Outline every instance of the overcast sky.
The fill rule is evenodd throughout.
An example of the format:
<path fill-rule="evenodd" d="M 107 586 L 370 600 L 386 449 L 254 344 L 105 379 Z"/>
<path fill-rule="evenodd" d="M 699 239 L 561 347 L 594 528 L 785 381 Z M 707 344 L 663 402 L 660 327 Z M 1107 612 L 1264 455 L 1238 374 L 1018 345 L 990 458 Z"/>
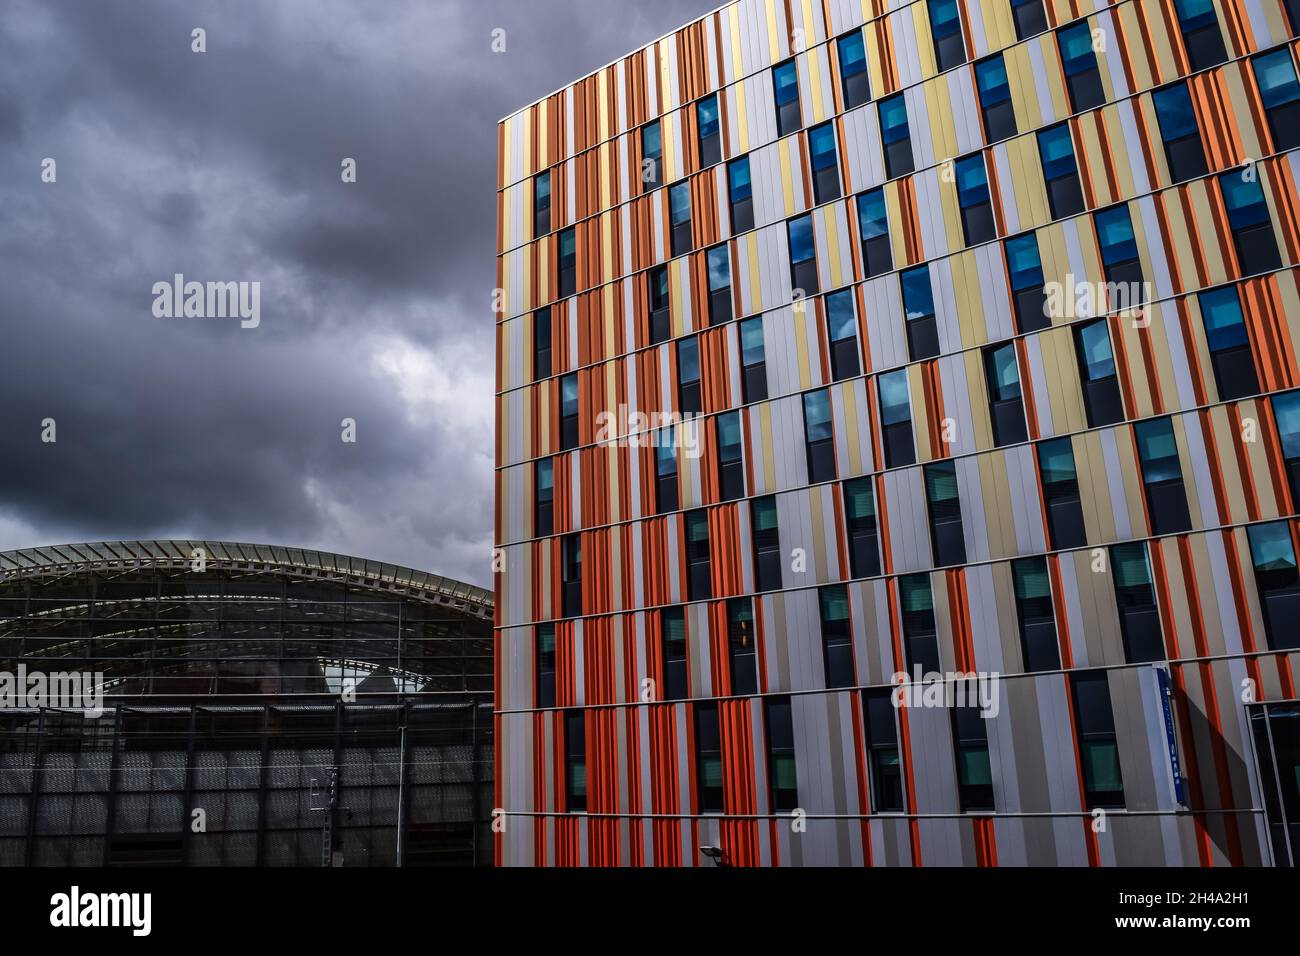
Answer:
<path fill-rule="evenodd" d="M 459 0 L 0 0 L 0 550 L 77 541 L 146 538 L 207 538 L 298 545 L 392 561 L 487 585 L 490 581 L 494 383 L 491 293 L 494 277 L 496 123 L 501 117 L 716 6 L 712 0 Z M 236 319 L 155 318 L 153 285 L 178 273 L 188 280 L 261 282 L 261 326 L 245 330 Z M 340 162 L 356 158 L 357 184 L 341 183 Z M 356 420 L 356 444 L 340 441 L 343 418 Z M 207 53 L 191 52 L 193 28 L 205 28 Z M 44 159 L 55 159 L 57 182 L 41 182 Z M 505 29 L 506 53 L 491 52 L 495 28 Z M 56 442 L 42 441 L 44 419 L 54 419 Z"/>

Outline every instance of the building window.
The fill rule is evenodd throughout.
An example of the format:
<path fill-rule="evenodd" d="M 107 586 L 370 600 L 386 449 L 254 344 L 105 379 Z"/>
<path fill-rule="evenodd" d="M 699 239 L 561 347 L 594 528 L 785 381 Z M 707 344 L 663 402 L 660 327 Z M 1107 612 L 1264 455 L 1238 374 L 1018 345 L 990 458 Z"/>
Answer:
<path fill-rule="evenodd" d="M 551 172 L 548 170 L 534 177 L 534 239 L 547 235 L 551 230 Z"/>
<path fill-rule="evenodd" d="M 698 349 L 698 340 L 694 337 L 678 340 L 676 347 L 679 379 L 678 397 L 679 411 L 682 415 L 697 415 L 701 413 L 702 403 Z"/>
<path fill-rule="evenodd" d="M 642 193 L 648 193 L 662 184 L 662 146 L 660 122 L 656 120 L 643 126 L 641 132 L 641 142 L 642 156 L 641 167 Z"/>
<path fill-rule="evenodd" d="M 585 812 L 587 808 L 587 772 L 585 750 L 585 723 L 584 712 L 579 709 L 565 711 L 565 807 L 568 812 Z"/>
<path fill-rule="evenodd" d="M 825 298 L 830 346 L 830 355 L 833 380 L 838 381 L 860 375 L 860 366 L 856 333 L 857 323 L 852 289 L 845 289 L 830 295 Z"/>
<path fill-rule="evenodd" d="M 552 346 L 551 313 L 549 307 L 544 307 L 533 312 L 534 378 L 535 382 L 549 377 L 552 372 L 551 362 Z"/>
<path fill-rule="evenodd" d="M 535 520 L 534 537 L 550 536 L 553 532 L 553 500 L 554 496 L 553 475 L 553 458 L 538 459 L 535 464 Z"/>
<path fill-rule="evenodd" d="M 655 450 L 656 476 L 655 487 L 657 514 L 665 514 L 676 510 L 679 506 L 678 483 L 678 469 L 674 426 L 668 426 L 657 433 L 658 440 Z"/>
<path fill-rule="evenodd" d="M 747 404 L 765 400 L 767 396 L 767 387 L 762 317 L 755 317 L 739 323 L 741 346 L 743 400 Z"/>
<path fill-rule="evenodd" d="M 966 246 L 979 244 L 996 238 L 996 225 L 988 185 L 985 159 L 981 152 L 956 161 L 955 173 L 958 197 Z"/>
<path fill-rule="evenodd" d="M 754 555 L 755 579 L 755 590 L 761 593 L 782 588 L 782 565 L 779 538 L 778 516 L 775 496 L 768 496 L 752 499 L 750 503 L 751 531 Z"/>
<path fill-rule="evenodd" d="M 997 54 L 975 63 L 974 70 L 986 142 L 990 144 L 1013 137 L 1018 133 L 1007 72 L 1002 54 Z"/>
<path fill-rule="evenodd" d="M 1116 423 L 1124 419 L 1124 413 L 1108 328 L 1104 318 L 1078 326 L 1073 330 L 1087 418 L 1090 429 Z"/>
<path fill-rule="evenodd" d="M 849 606 L 847 587 L 842 584 L 823 586 L 819 591 L 819 601 L 825 684 L 826 688 L 852 687 L 856 682 L 854 668 Z"/>
<path fill-rule="evenodd" d="M 696 113 L 701 169 L 718 163 L 721 159 L 721 145 L 718 96 L 714 94 L 699 101 L 696 105 Z"/>
<path fill-rule="evenodd" d="M 562 617 L 579 617 L 582 613 L 582 552 L 581 537 L 579 533 L 567 534 L 562 540 L 563 562 L 562 595 Z"/>
<path fill-rule="evenodd" d="M 1117 289 L 1115 294 L 1120 297 L 1127 295 L 1127 306 L 1137 305 L 1143 298 L 1140 288 L 1134 288 L 1142 283 L 1143 275 L 1129 210 L 1126 204 L 1120 204 L 1094 214 L 1094 218 L 1106 280 L 1114 286 L 1127 285 L 1133 290 Z M 1113 302 L 1111 308 L 1116 308 L 1118 304 Z"/>
<path fill-rule="evenodd" d="M 1278 150 L 1288 150 L 1300 144 L 1300 83 L 1297 79 L 1294 61 L 1289 48 L 1283 47 L 1269 53 L 1255 57 L 1251 63 L 1274 143 Z"/>
<path fill-rule="evenodd" d="M 554 707 L 556 702 L 556 661 L 555 628 L 553 623 L 537 624 L 534 629 L 535 647 L 535 707 L 539 709 Z"/>
<path fill-rule="evenodd" d="M 1008 239 L 1003 244 L 1011 286 L 1013 306 L 1018 332 L 1026 333 L 1049 327 L 1051 323 L 1048 311 L 1045 283 L 1036 234 L 1032 232 Z"/>
<path fill-rule="evenodd" d="M 688 697 L 688 654 L 684 610 L 680 607 L 663 609 L 660 619 L 662 650 L 664 665 L 664 685 L 663 692 L 665 700 L 682 700 Z"/>
<path fill-rule="evenodd" d="M 688 599 L 694 601 L 711 597 L 711 570 L 709 532 L 707 514 L 703 508 L 685 513 L 686 539 L 686 554 L 688 566 Z"/>
<path fill-rule="evenodd" d="M 1039 443 L 1036 450 L 1045 504 L 1051 550 L 1079 548 L 1086 544 L 1086 534 L 1071 438 L 1065 437 Z"/>
<path fill-rule="evenodd" d="M 809 484 L 813 484 L 833 480 L 836 476 L 836 466 L 829 393 L 825 388 L 815 392 L 806 393 L 803 397 L 803 404 L 806 441 L 806 452 Z"/>
<path fill-rule="evenodd" d="M 882 425 L 882 442 L 886 467 L 890 468 L 913 464 L 915 460 L 915 450 L 913 441 L 910 410 L 910 398 L 908 376 L 905 368 L 877 377 Z"/>
<path fill-rule="evenodd" d="M 870 278 L 892 270 L 892 254 L 890 244 L 887 210 L 882 189 L 878 188 L 870 192 L 859 195 L 857 200 L 859 223 L 861 234 L 863 263 L 865 276 Z"/>
<path fill-rule="evenodd" d="M 1284 394 L 1274 395 L 1271 400 L 1293 503 L 1293 507 L 1300 507 L 1300 391 L 1292 391 Z"/>
<path fill-rule="evenodd" d="M 1011 8 L 1018 40 L 1023 40 L 1042 33 L 1048 29 L 1042 0 L 1011 0 Z"/>
<path fill-rule="evenodd" d="M 923 469 L 931 536 L 934 553 L 935 565 L 940 567 L 964 564 L 966 559 L 958 483 L 953 460 L 925 465 Z"/>
<path fill-rule="evenodd" d="M 819 285 L 816 262 L 814 233 L 811 215 L 806 215 L 787 222 L 791 283 L 795 299 L 812 295 L 819 291 Z"/>
<path fill-rule="evenodd" d="M 1175 7 L 1192 71 L 1201 71 L 1225 62 L 1228 57 L 1212 0 L 1174 0 Z"/>
<path fill-rule="evenodd" d="M 1025 672 L 1038 672 L 1060 669 L 1060 659 L 1049 575 L 1045 557 L 1034 557 L 1012 561 L 1011 568 Z"/>
<path fill-rule="evenodd" d="M 1257 177 L 1248 179 L 1239 169 L 1218 175 L 1218 179 L 1224 200 L 1242 275 L 1256 274 L 1280 268 L 1281 262 L 1268 208 L 1261 185 Z"/>
<path fill-rule="evenodd" d="M 1137 444 L 1152 535 L 1187 532 L 1191 525 L 1175 435 L 1170 417 L 1138 422 L 1133 426 Z"/>
<path fill-rule="evenodd" d="M 874 577 L 880 575 L 880 565 L 878 531 L 874 499 L 874 489 L 871 477 L 861 477 L 844 482 L 843 489 L 848 537 L 851 576 L 855 578 Z"/>
<path fill-rule="evenodd" d="M 570 227 L 558 234 L 558 294 L 557 298 L 563 299 L 576 294 L 576 237 L 574 228 Z"/>
<path fill-rule="evenodd" d="M 672 335 L 669 282 L 667 266 L 658 266 L 647 272 L 647 281 L 649 289 L 650 311 L 650 344 L 654 345 L 668 340 Z"/>
<path fill-rule="evenodd" d="M 769 805 L 772 813 L 789 812 L 798 808 L 797 778 L 791 701 L 788 697 L 776 697 L 765 700 L 764 709 L 766 735 L 769 793 Z"/>
<path fill-rule="evenodd" d="M 832 121 L 810 129 L 808 135 L 815 201 L 818 205 L 840 198 L 841 192 L 837 160 L 834 123 Z"/>
<path fill-rule="evenodd" d="M 862 31 L 858 29 L 838 39 L 838 46 L 842 93 L 846 112 L 871 100 L 870 80 Z"/>
<path fill-rule="evenodd" d="M 579 390 L 577 373 L 572 373 L 560 378 L 561 408 L 560 435 L 561 450 L 568 450 L 578 447 L 579 415 Z"/>
<path fill-rule="evenodd" d="M 1221 400 L 1232 400 L 1259 393 L 1259 386 L 1249 338 L 1243 318 L 1237 290 L 1234 286 L 1227 286 L 1201 293 L 1198 297 L 1212 367 Z"/>
<path fill-rule="evenodd" d="M 900 813 L 904 811 L 902 777 L 895 709 L 892 700 L 892 691 L 888 689 L 863 691 L 862 701 L 872 813 Z"/>
<path fill-rule="evenodd" d="M 913 362 L 935 357 L 940 353 L 931 279 L 928 265 L 922 265 L 899 273 L 902 302 L 906 319 L 909 356 Z"/>
<path fill-rule="evenodd" d="M 1176 183 L 1206 175 L 1208 169 L 1196 115 L 1186 82 L 1181 82 L 1154 92 L 1152 96 L 1171 180 Z"/>
<path fill-rule="evenodd" d="M 1065 75 L 1072 113 L 1080 113 L 1101 105 L 1106 101 L 1093 45 L 1093 39 L 1087 20 L 1081 20 L 1056 32 L 1057 41 Z"/>
<path fill-rule="evenodd" d="M 1113 545 L 1110 549 L 1110 559 L 1121 634 L 1126 661 L 1131 664 L 1144 663 L 1166 659 L 1146 542 Z"/>
<path fill-rule="evenodd" d="M 754 226 L 753 204 L 749 160 L 747 156 L 728 162 L 728 177 L 732 234 L 737 234 L 752 230 Z"/>
<path fill-rule="evenodd" d="M 1125 805 L 1122 777 L 1106 671 L 1070 673 L 1086 809 L 1107 808 L 1123 809 Z"/>
<path fill-rule="evenodd" d="M 890 179 L 911 173 L 914 167 L 906 103 L 903 94 L 899 93 L 879 103 L 878 107 L 886 173 Z"/>
<path fill-rule="evenodd" d="M 719 716 L 716 703 L 708 702 L 694 703 L 698 813 L 720 813 L 724 812 L 723 773 Z"/>
<path fill-rule="evenodd" d="M 691 203 L 689 182 L 684 180 L 670 187 L 669 194 L 671 229 L 671 254 L 675 257 L 690 251 L 692 247 L 691 226 Z"/>
<path fill-rule="evenodd" d="M 934 48 L 937 70 L 943 72 L 967 61 L 957 0 L 928 0 L 928 11 Z"/>
<path fill-rule="evenodd" d="M 1001 446 L 1027 441 L 1027 429 L 1019 376 L 1015 342 L 1008 342 L 984 349 L 984 362 L 993 435 L 995 446 Z"/>
<path fill-rule="evenodd" d="M 794 60 L 789 60 L 774 67 L 772 72 L 777 119 L 778 136 L 785 136 L 800 129 L 802 125 L 799 96 L 797 67 Z"/>
<path fill-rule="evenodd" d="M 995 807 L 986 723 L 978 704 L 951 707 L 951 718 L 960 808 L 962 812 L 993 812 Z M 974 688 L 967 690 L 967 700 L 971 700 Z"/>
<path fill-rule="evenodd" d="M 1300 649 L 1300 629 L 1295 625 L 1300 616 L 1300 579 L 1289 522 L 1280 521 L 1251 526 L 1247 530 L 1261 611 L 1270 650 Z"/>
<path fill-rule="evenodd" d="M 719 501 L 731 501 L 743 497 L 745 492 L 744 483 L 742 445 L 742 434 L 739 411 L 733 411 L 717 416 L 719 493 Z"/>
<path fill-rule="evenodd" d="M 1076 164 L 1072 137 L 1068 123 L 1062 123 L 1037 133 L 1037 141 L 1051 215 L 1054 220 L 1075 215 L 1084 209 L 1084 201 Z"/>
<path fill-rule="evenodd" d="M 1288 26 L 1293 37 L 1300 32 L 1300 0 L 1284 0 L 1284 9 L 1286 14 Z"/>
<path fill-rule="evenodd" d="M 724 244 L 709 249 L 706 255 L 709 292 L 709 315 L 711 324 L 716 325 L 729 321 L 733 316 L 731 285 L 731 274 L 728 247 Z"/>
<path fill-rule="evenodd" d="M 727 603 L 728 637 L 730 664 L 731 689 L 733 695 L 745 696 L 757 694 L 756 639 L 752 601 L 749 597 L 732 599 Z"/>
<path fill-rule="evenodd" d="M 906 662 L 910 670 L 909 679 L 920 680 L 930 674 L 938 674 L 940 667 L 940 660 L 931 585 L 929 575 L 924 573 L 904 575 L 898 579 Z"/>

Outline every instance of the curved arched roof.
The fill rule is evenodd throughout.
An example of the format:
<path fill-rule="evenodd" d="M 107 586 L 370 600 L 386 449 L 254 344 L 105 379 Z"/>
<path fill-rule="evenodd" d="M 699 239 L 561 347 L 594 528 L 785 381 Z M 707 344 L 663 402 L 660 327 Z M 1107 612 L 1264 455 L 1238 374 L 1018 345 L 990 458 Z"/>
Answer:
<path fill-rule="evenodd" d="M 0 583 L 25 579 L 56 577 L 92 571 L 108 571 L 141 568 L 187 568 L 199 553 L 205 558 L 207 568 L 283 574 L 301 578 L 337 582 L 401 595 L 447 607 L 490 622 L 493 611 L 493 592 L 441 576 L 401 566 L 322 551 L 271 545 L 195 540 L 152 540 L 68 544 L 0 552 Z"/>

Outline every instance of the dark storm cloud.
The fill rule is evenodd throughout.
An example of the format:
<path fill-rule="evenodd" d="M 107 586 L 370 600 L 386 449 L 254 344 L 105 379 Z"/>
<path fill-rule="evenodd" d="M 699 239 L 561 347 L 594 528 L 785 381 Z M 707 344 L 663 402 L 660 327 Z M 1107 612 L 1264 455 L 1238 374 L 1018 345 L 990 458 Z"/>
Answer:
<path fill-rule="evenodd" d="M 496 122 L 500 117 L 708 10 L 710 0 L 453 3 L 344 0 L 216 2 L 5 0 L 0 6 L 0 549 L 85 539 L 176 536 L 250 539 L 357 553 L 486 583 L 491 531 L 493 339 L 489 302 L 494 270 Z M 179 273 L 198 281 L 261 281 L 261 327 L 244 330 L 232 319 L 154 319 L 152 285 Z M 343 157 L 358 161 L 358 183 L 339 182 Z M 357 444 L 338 440 L 343 418 L 357 420 Z M 192 28 L 207 30 L 207 54 L 190 52 Z M 57 160 L 57 184 L 39 181 L 44 157 Z M 491 31 L 506 30 L 506 54 L 490 51 Z M 57 443 L 40 441 L 44 419 L 56 421 Z"/>

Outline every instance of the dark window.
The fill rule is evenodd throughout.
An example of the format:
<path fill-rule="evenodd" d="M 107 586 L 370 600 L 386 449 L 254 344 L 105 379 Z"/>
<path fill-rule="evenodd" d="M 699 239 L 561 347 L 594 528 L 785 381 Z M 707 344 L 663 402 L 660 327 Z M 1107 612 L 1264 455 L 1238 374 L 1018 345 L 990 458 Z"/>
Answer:
<path fill-rule="evenodd" d="M 553 623 L 537 624 L 534 629 L 535 643 L 535 708 L 554 708 L 556 701 L 556 663 L 555 628 Z"/>
<path fill-rule="evenodd" d="M 694 704 L 695 716 L 695 736 L 697 763 L 697 793 L 700 813 L 720 813 L 724 811 L 723 776 L 719 715 L 716 703 L 702 702 Z"/>
<path fill-rule="evenodd" d="M 929 575 L 924 573 L 904 575 L 898 579 L 906 662 L 910 669 L 909 679 L 921 681 L 925 675 L 939 673 L 940 660 L 931 585 Z"/>
<path fill-rule="evenodd" d="M 678 469 L 675 439 L 676 435 L 674 426 L 668 426 L 656 433 L 658 439 L 655 450 L 656 476 L 656 509 L 658 514 L 663 514 L 677 510 L 679 506 L 678 481 Z"/>
<path fill-rule="evenodd" d="M 825 684 L 826 688 L 849 687 L 856 683 L 854 668 L 848 593 L 846 585 L 836 584 L 819 588 L 819 601 Z"/>
<path fill-rule="evenodd" d="M 765 700 L 764 710 L 767 745 L 767 755 L 770 808 L 772 812 L 789 812 L 798 808 L 797 777 L 794 744 L 794 734 L 791 703 L 789 697 L 778 697 Z"/>
<path fill-rule="evenodd" d="M 719 415 L 716 420 L 718 441 L 719 501 L 730 501 L 743 497 L 745 492 L 744 483 L 742 445 L 742 434 L 739 411 L 733 411 Z"/>
<path fill-rule="evenodd" d="M 762 317 L 755 317 L 739 323 L 741 346 L 743 399 L 747 404 L 767 399 L 767 387 Z"/>
<path fill-rule="evenodd" d="M 1075 215 L 1084 209 L 1084 201 L 1076 164 L 1072 137 L 1068 123 L 1062 123 L 1037 133 L 1037 141 L 1051 215 L 1054 220 Z"/>
<path fill-rule="evenodd" d="M 1198 297 L 1210 358 L 1221 399 L 1232 400 L 1259 393 L 1259 385 L 1247 330 L 1244 322 L 1237 290 L 1234 286 L 1227 286 L 1201 293 Z"/>
<path fill-rule="evenodd" d="M 966 62 L 966 54 L 964 46 L 959 10 L 956 0 L 928 0 L 928 10 L 937 68 L 941 72 Z"/>
<path fill-rule="evenodd" d="M 1111 296 L 1112 300 L 1123 300 L 1127 295 L 1127 302 L 1111 301 L 1112 308 L 1118 310 L 1123 307 L 1134 306 L 1144 299 L 1139 284 L 1144 280 L 1130 215 L 1127 205 L 1120 204 L 1094 214 L 1094 224 L 1097 232 L 1105 276 L 1108 283 L 1117 286 L 1128 285 L 1130 289 L 1118 288 Z"/>
<path fill-rule="evenodd" d="M 1013 561 L 1011 566 L 1025 672 L 1055 670 L 1060 667 L 1060 660 L 1050 582 L 1046 560 L 1040 556 Z"/>
<path fill-rule="evenodd" d="M 836 477 L 836 466 L 829 394 L 828 390 L 823 389 L 818 391 L 804 394 L 803 401 L 808 477 L 810 485 L 832 480 Z"/>
<path fill-rule="evenodd" d="M 834 122 L 828 122 L 809 130 L 808 135 L 815 203 L 822 204 L 839 198 L 841 193 L 837 159 Z"/>
<path fill-rule="evenodd" d="M 731 274 L 728 247 L 724 244 L 709 249 L 707 253 L 707 269 L 709 289 L 709 318 L 711 324 L 716 325 L 730 320 L 733 316 L 733 308 L 731 286 Z"/>
<path fill-rule="evenodd" d="M 1086 543 L 1085 528 L 1071 438 L 1065 437 L 1039 443 L 1036 450 L 1046 508 L 1047 522 L 1051 549 L 1056 550 L 1083 547 Z"/>
<path fill-rule="evenodd" d="M 565 536 L 562 540 L 563 560 L 562 601 L 562 617 L 576 617 L 582 615 L 582 548 L 580 534 L 574 533 Z"/>
<path fill-rule="evenodd" d="M 912 172 L 914 167 L 906 103 L 903 94 L 899 93 L 879 103 L 878 107 L 885 164 L 887 178 L 895 178 Z"/>
<path fill-rule="evenodd" d="M 812 295 L 819 291 L 813 223 L 809 214 L 787 222 L 791 283 L 795 299 Z"/>
<path fill-rule="evenodd" d="M 642 161 L 641 168 L 642 193 L 648 193 L 662 184 L 663 160 L 660 122 L 656 120 L 642 127 L 641 134 Z"/>
<path fill-rule="evenodd" d="M 685 513 L 686 543 L 686 553 L 688 568 L 688 599 L 694 601 L 711 597 L 711 570 L 709 533 L 707 515 L 703 508 Z"/>
<path fill-rule="evenodd" d="M 718 96 L 715 94 L 697 102 L 696 115 L 698 131 L 700 159 L 700 168 L 711 166 L 721 161 L 721 145 Z"/>
<path fill-rule="evenodd" d="M 1074 336 L 1086 411 L 1089 427 L 1094 428 L 1116 423 L 1125 419 L 1116 369 L 1106 319 L 1099 319 L 1074 328 Z"/>
<path fill-rule="evenodd" d="M 1023 40 L 1047 31 L 1047 23 L 1042 0 L 1011 0 L 1011 7 L 1018 40 Z"/>
<path fill-rule="evenodd" d="M 1150 662 L 1165 659 L 1165 652 L 1146 544 L 1141 542 L 1114 545 L 1110 549 L 1110 559 L 1122 639 L 1127 663 L 1133 664 Z"/>
<path fill-rule="evenodd" d="M 755 590 L 761 593 L 782 588 L 782 563 L 780 549 L 778 519 L 775 497 L 769 496 L 752 499 L 750 503 L 751 523 L 755 571 Z"/>
<path fill-rule="evenodd" d="M 587 808 L 587 772 L 585 750 L 585 718 L 582 710 L 565 711 L 565 786 L 566 810 L 570 812 L 585 812 Z"/>
<path fill-rule="evenodd" d="M 695 337 L 678 340 L 676 347 L 679 379 L 678 398 L 679 410 L 682 415 L 695 415 L 701 412 L 702 404 L 698 342 Z"/>
<path fill-rule="evenodd" d="M 861 372 L 856 332 L 857 324 L 852 289 L 844 289 L 826 297 L 825 301 L 830 347 L 829 347 L 833 380 L 837 381 L 858 376 Z"/>
<path fill-rule="evenodd" d="M 1257 175 L 1249 178 L 1239 169 L 1219 175 L 1218 179 L 1224 200 L 1242 275 L 1256 274 L 1280 268 L 1281 261 L 1266 200 Z"/>
<path fill-rule="evenodd" d="M 1213 0 L 1175 0 L 1175 6 L 1192 70 L 1199 72 L 1227 61 L 1227 54 L 1214 6 Z"/>
<path fill-rule="evenodd" d="M 1300 628 L 1296 625 L 1300 616 L 1300 576 L 1297 572 L 1297 563 L 1289 522 L 1279 521 L 1247 528 L 1260 606 L 1269 647 L 1274 650 L 1300 649 Z"/>
<path fill-rule="evenodd" d="M 739 234 L 754 228 L 754 220 L 751 177 L 748 156 L 731 161 L 728 165 L 728 174 L 730 207 L 732 234 Z"/>
<path fill-rule="evenodd" d="M 1208 169 L 1195 111 L 1186 82 L 1181 82 L 1152 93 L 1152 97 L 1172 182 L 1180 182 L 1206 175 Z"/>
<path fill-rule="evenodd" d="M 543 537 L 553 534 L 553 504 L 554 500 L 553 459 L 547 458 L 536 461 L 535 466 L 535 520 L 534 537 Z"/>
<path fill-rule="evenodd" d="M 534 177 L 534 238 L 545 236 L 551 231 L 551 172 L 548 170 Z"/>
<path fill-rule="evenodd" d="M 886 466 L 890 468 L 913 464 L 916 460 L 912 432 L 908 375 L 904 368 L 881 375 L 877 379 L 883 436 L 882 441 Z"/>
<path fill-rule="evenodd" d="M 945 461 L 925 465 L 923 469 L 931 536 L 936 567 L 965 564 L 966 558 L 959 493 L 954 461 Z"/>
<path fill-rule="evenodd" d="M 1017 443 L 1027 440 L 1027 429 L 1019 376 L 1015 342 L 1008 342 L 998 346 L 987 347 L 984 351 L 984 362 L 994 442 L 998 446 Z"/>
<path fill-rule="evenodd" d="M 658 266 L 647 272 L 650 306 L 650 341 L 652 345 L 667 341 L 672 334 L 669 282 L 667 266 Z"/>
<path fill-rule="evenodd" d="M 1290 33 L 1293 36 L 1300 32 L 1300 0 L 1284 0 L 1284 8 Z"/>
<path fill-rule="evenodd" d="M 846 516 L 851 574 L 852 578 L 874 577 L 880 575 L 879 540 L 872 479 L 868 476 L 845 481 L 843 488 Z"/>
<path fill-rule="evenodd" d="M 965 705 L 951 708 L 952 728 L 960 810 L 964 812 L 995 810 L 991 766 L 986 723 L 979 706 Z M 972 700 L 973 690 L 968 690 L 966 700 Z"/>
<path fill-rule="evenodd" d="M 1300 83 L 1297 79 L 1294 60 L 1289 48 L 1284 47 L 1254 58 L 1251 62 L 1256 81 L 1268 120 L 1272 138 L 1278 150 L 1288 150 L 1300 144 Z"/>
<path fill-rule="evenodd" d="M 1284 460 L 1289 485 L 1294 506 L 1300 506 L 1300 391 L 1293 391 L 1273 396 L 1271 400 Z"/>
<path fill-rule="evenodd" d="M 928 265 L 922 265 L 899 273 L 900 287 L 905 316 L 910 360 L 915 361 L 936 357 L 940 352 L 932 286 Z"/>
<path fill-rule="evenodd" d="M 561 450 L 567 450 L 578 447 L 579 441 L 579 391 L 577 374 L 573 373 L 560 378 L 561 415 L 560 428 L 560 438 Z"/>
<path fill-rule="evenodd" d="M 757 693 L 756 637 L 752 600 L 747 597 L 733 599 L 727 602 L 728 640 L 730 663 L 731 691 L 733 695 L 745 696 Z"/>
<path fill-rule="evenodd" d="M 778 135 L 785 136 L 801 128 L 802 124 L 800 107 L 797 69 L 794 60 L 789 60 L 773 68 L 773 77 Z"/>
<path fill-rule="evenodd" d="M 1191 525 L 1175 435 L 1170 417 L 1140 422 L 1134 425 L 1151 529 L 1154 535 L 1190 531 Z"/>
<path fill-rule="evenodd" d="M 1093 40 L 1088 21 L 1082 20 L 1057 31 L 1056 35 L 1073 113 L 1080 113 L 1101 105 L 1106 101 L 1093 45 Z"/>
<path fill-rule="evenodd" d="M 1031 232 L 1005 240 L 1004 247 L 1012 293 L 1012 299 L 1018 332 L 1026 333 L 1049 327 L 1048 303 L 1036 234 Z"/>
<path fill-rule="evenodd" d="M 955 171 L 957 191 L 966 246 L 979 244 L 996 238 L 996 225 L 988 186 L 986 165 L 982 152 L 956 161 Z"/>
<path fill-rule="evenodd" d="M 871 100 L 870 80 L 862 31 L 858 29 L 838 39 L 839 60 L 844 108 L 846 112 Z"/>
<path fill-rule="evenodd" d="M 882 189 L 877 189 L 861 195 L 857 199 L 859 223 L 861 234 L 864 275 L 869 278 L 892 270 L 892 253 L 890 245 L 887 210 Z"/>
<path fill-rule="evenodd" d="M 552 347 L 551 315 L 549 307 L 544 307 L 533 313 L 534 353 L 534 381 L 538 381 L 549 377 L 552 373 L 551 361 Z"/>
<path fill-rule="evenodd" d="M 685 622 L 683 608 L 678 607 L 662 610 L 660 620 L 662 648 L 664 664 L 664 677 L 663 700 L 682 700 L 688 696 L 688 655 Z"/>
<path fill-rule="evenodd" d="M 559 251 L 558 256 L 558 298 L 565 298 L 574 294 L 576 290 L 576 240 L 574 228 L 569 228 L 559 233 L 558 240 Z"/>
<path fill-rule="evenodd" d="M 690 251 L 692 247 L 691 226 L 691 203 L 689 181 L 682 181 L 670 187 L 669 194 L 671 233 L 671 254 L 675 257 Z"/>
<path fill-rule="evenodd" d="M 1070 675 L 1086 808 L 1125 808 L 1123 783 L 1106 671 L 1074 672 Z"/>
<path fill-rule="evenodd" d="M 997 54 L 975 63 L 974 70 L 986 140 L 990 144 L 1015 136 L 1018 132 L 1006 68 L 1002 54 Z"/>
<path fill-rule="evenodd" d="M 887 688 L 863 692 L 864 735 L 867 747 L 869 782 L 871 790 L 871 811 L 877 813 L 900 813 L 904 811 L 902 771 L 900 758 L 895 710 L 892 700 L 892 691 Z"/>

